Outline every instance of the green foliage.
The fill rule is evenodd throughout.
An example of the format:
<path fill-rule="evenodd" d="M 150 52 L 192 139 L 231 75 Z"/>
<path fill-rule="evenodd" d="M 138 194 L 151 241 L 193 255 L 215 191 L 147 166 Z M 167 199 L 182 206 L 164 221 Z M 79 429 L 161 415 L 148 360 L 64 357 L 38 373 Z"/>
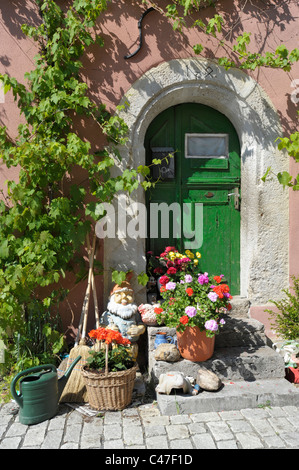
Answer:
<path fill-rule="evenodd" d="M 217 10 L 217 2 L 198 0 L 173 0 L 170 4 L 166 5 L 164 13 L 172 22 L 174 30 L 181 32 L 188 27 L 186 18 L 194 20 L 191 27 L 196 29 L 200 32 L 207 36 L 211 36 L 218 41 L 218 51 L 222 48 L 231 52 L 230 56 L 223 55 L 217 58 L 219 64 L 227 70 L 233 67 L 245 70 L 254 70 L 258 68 L 265 67 L 276 69 L 280 69 L 286 72 L 290 72 L 294 63 L 299 62 L 299 49 L 288 50 L 285 44 L 281 44 L 276 48 L 275 52 L 266 51 L 264 54 L 256 52 L 251 52 L 247 49 L 250 45 L 250 33 L 245 32 L 237 37 L 235 42 L 232 46 L 223 33 L 223 28 L 226 26 L 223 17 L 216 12 L 213 17 L 205 21 L 201 18 L 193 19 L 193 13 L 201 9 L 213 5 Z M 278 146 L 279 150 L 287 149 L 289 156 L 294 158 L 297 163 L 299 160 L 299 133 L 295 132 L 288 137 L 279 138 L 280 142 Z M 299 190 L 299 174 L 293 179 L 289 172 L 280 172 L 276 175 L 279 182 L 284 187 L 291 187 L 295 190 Z M 205 48 L 202 43 L 193 44 L 193 52 L 198 55 L 205 53 Z M 272 171 L 269 168 L 262 178 L 263 182 Z M 164 10 L 159 7 L 162 12 Z"/>
<path fill-rule="evenodd" d="M 49 363 L 56 364 L 60 352 L 66 347 L 64 337 L 61 331 L 61 323 L 58 308 L 62 293 L 53 291 L 50 296 L 41 300 L 36 298 L 24 305 L 22 317 L 23 321 L 16 330 L 11 332 L 11 339 L 6 343 L 5 360 L 2 369 L 8 371 L 12 369 L 17 372 L 40 364 Z M 56 314 L 54 314 L 52 306 L 55 302 L 57 306 Z M 3 336 L 3 331 L 1 331 L 1 336 Z"/>
<path fill-rule="evenodd" d="M 294 340 L 299 339 L 299 279 L 292 275 L 293 284 L 293 288 L 288 290 L 286 289 L 282 291 L 286 294 L 286 298 L 280 301 L 270 301 L 275 305 L 278 310 L 278 313 L 270 309 L 264 310 L 269 313 L 274 321 L 272 325 L 276 330 L 277 333 L 287 340 Z"/>
<path fill-rule="evenodd" d="M 149 278 L 147 274 L 143 272 L 139 274 L 137 278 L 138 279 L 138 283 L 144 286 L 146 286 L 149 280 Z"/>
<path fill-rule="evenodd" d="M 19 133 L 14 142 L 8 137 L 6 127 L 0 128 L 0 157 L 6 166 L 19 168 L 19 182 L 7 181 L 7 194 L 0 203 L 0 323 L 3 339 L 7 342 L 19 334 L 18 346 L 30 345 L 30 333 L 24 329 L 24 322 L 28 321 L 26 314 L 37 297 L 37 289 L 42 302 L 45 295 L 40 289 L 50 286 L 57 290 L 60 286 L 60 281 L 66 273 L 78 267 L 77 256 L 95 220 L 99 219 L 98 206 L 99 202 L 110 202 L 117 191 L 124 190 L 130 193 L 138 187 L 137 170 L 127 168 L 121 176 L 112 178 L 109 171 L 118 159 L 117 145 L 126 142 L 127 125 L 116 115 L 110 115 L 104 105 L 96 106 L 88 96 L 88 85 L 80 80 L 81 56 L 91 44 L 103 45 L 103 39 L 95 35 L 93 30 L 100 15 L 109 6 L 106 0 L 75 0 L 63 11 L 54 0 L 36 0 L 42 16 L 42 23 L 36 27 L 26 24 L 22 26 L 23 33 L 39 44 L 40 53 L 35 59 L 35 69 L 25 74 L 25 86 L 9 75 L 0 75 L 5 91 L 11 90 L 25 122 L 19 126 Z M 92 155 L 90 143 L 82 138 L 74 131 L 73 118 L 78 115 L 95 120 L 110 145 L 99 155 Z M 52 345 L 52 350 L 56 352 L 61 344 L 51 327 L 45 327 L 42 334 Z M 74 167 L 80 168 L 85 176 L 83 184 L 71 184 Z M 50 311 L 53 300 L 46 296 Z M 35 357 L 39 358 L 39 351 L 34 351 Z M 138 173 L 146 173 L 141 166 Z M 24 354 L 31 358 L 29 349 Z"/>
<path fill-rule="evenodd" d="M 123 345 L 119 345 L 108 350 L 108 372 L 115 372 L 128 369 L 134 366 L 134 362 L 130 353 L 130 349 Z M 91 350 L 89 353 L 90 355 L 87 359 L 88 368 L 92 370 L 96 370 L 104 372 L 105 368 L 105 349 L 100 349 L 100 351 Z"/>
<path fill-rule="evenodd" d="M 127 273 L 123 271 L 119 271 L 115 270 L 112 273 L 112 281 L 117 284 L 120 285 L 125 281 Z"/>

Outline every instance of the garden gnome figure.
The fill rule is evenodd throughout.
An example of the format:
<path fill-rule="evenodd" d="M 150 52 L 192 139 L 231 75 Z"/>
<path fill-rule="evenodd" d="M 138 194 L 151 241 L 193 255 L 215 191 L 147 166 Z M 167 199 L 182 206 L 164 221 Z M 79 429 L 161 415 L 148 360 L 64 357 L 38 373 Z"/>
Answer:
<path fill-rule="evenodd" d="M 122 336 L 130 340 L 132 353 L 134 360 L 137 360 L 138 350 L 137 342 L 140 335 L 144 333 L 146 328 L 142 321 L 137 305 L 134 302 L 134 293 L 127 276 L 127 279 L 120 285 L 116 284 L 111 292 L 110 299 L 107 306 L 107 311 L 105 311 L 101 317 L 101 323 L 105 326 L 113 325 L 114 329 L 117 327 Z"/>

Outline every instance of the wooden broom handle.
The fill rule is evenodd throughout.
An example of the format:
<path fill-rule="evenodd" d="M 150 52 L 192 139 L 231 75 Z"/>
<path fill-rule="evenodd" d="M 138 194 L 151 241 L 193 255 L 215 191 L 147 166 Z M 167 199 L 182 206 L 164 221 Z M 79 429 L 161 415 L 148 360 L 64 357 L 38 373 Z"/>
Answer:
<path fill-rule="evenodd" d="M 85 319 L 84 315 L 87 310 L 89 302 L 90 282 L 90 267 L 89 269 L 88 282 L 82 308 L 77 334 L 75 344 L 75 346 L 78 345 L 80 333 L 82 328 L 83 318 Z M 87 236 L 87 244 L 89 251 L 89 266 L 93 265 L 94 251 L 95 243 L 96 239 L 96 235 L 94 235 L 93 244 L 93 249 L 91 253 L 90 250 L 90 244 L 88 234 Z M 85 337 L 85 333 L 84 336 L 82 334 L 83 339 Z M 85 324 L 86 322 L 87 320 L 86 318 Z M 85 325 L 85 329 L 86 328 L 86 324 Z"/>
<path fill-rule="evenodd" d="M 82 335 L 82 339 L 84 339 L 86 335 L 86 331 L 88 312 L 89 303 L 91 286 L 92 282 L 93 264 L 94 260 L 94 256 L 96 240 L 96 236 L 94 233 L 93 240 L 93 241 L 91 253 L 89 261 L 89 268 L 88 281 L 87 288 L 84 300 L 83 309 L 84 313 L 84 317 Z"/>

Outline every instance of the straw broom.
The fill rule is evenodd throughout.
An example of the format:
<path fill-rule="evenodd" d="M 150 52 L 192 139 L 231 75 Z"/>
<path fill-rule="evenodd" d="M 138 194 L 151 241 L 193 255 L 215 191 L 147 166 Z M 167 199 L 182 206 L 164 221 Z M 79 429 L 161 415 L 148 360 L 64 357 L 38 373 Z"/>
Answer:
<path fill-rule="evenodd" d="M 92 248 L 89 252 L 89 269 L 87 287 L 85 295 L 76 339 L 74 347 L 70 351 L 67 365 L 67 369 L 80 354 L 81 358 L 73 369 L 61 396 L 60 402 L 75 402 L 80 403 L 88 401 L 87 396 L 87 391 L 81 373 L 81 367 L 84 366 L 89 355 L 90 348 L 86 343 L 86 331 L 90 294 L 93 276 L 93 266 L 95 251 L 96 239 L 96 235 L 94 235 Z M 87 237 L 87 245 L 90 249 L 89 239 Z M 82 327 L 82 335 L 80 341 L 79 340 L 81 329 Z M 81 326 L 83 321 L 83 327 Z"/>

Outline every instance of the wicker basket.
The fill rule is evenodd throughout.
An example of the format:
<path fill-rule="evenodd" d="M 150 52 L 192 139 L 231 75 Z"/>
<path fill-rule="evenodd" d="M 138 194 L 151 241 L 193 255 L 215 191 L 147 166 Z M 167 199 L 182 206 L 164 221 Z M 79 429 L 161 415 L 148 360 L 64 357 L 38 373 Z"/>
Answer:
<path fill-rule="evenodd" d="M 122 410 L 131 402 L 134 383 L 138 367 L 137 365 L 127 370 L 116 372 L 109 372 L 106 376 L 105 372 L 101 373 L 97 372 L 92 372 L 86 369 L 86 366 L 82 367 L 82 373 L 85 383 L 87 391 L 88 399 L 91 408 L 98 410 Z"/>

